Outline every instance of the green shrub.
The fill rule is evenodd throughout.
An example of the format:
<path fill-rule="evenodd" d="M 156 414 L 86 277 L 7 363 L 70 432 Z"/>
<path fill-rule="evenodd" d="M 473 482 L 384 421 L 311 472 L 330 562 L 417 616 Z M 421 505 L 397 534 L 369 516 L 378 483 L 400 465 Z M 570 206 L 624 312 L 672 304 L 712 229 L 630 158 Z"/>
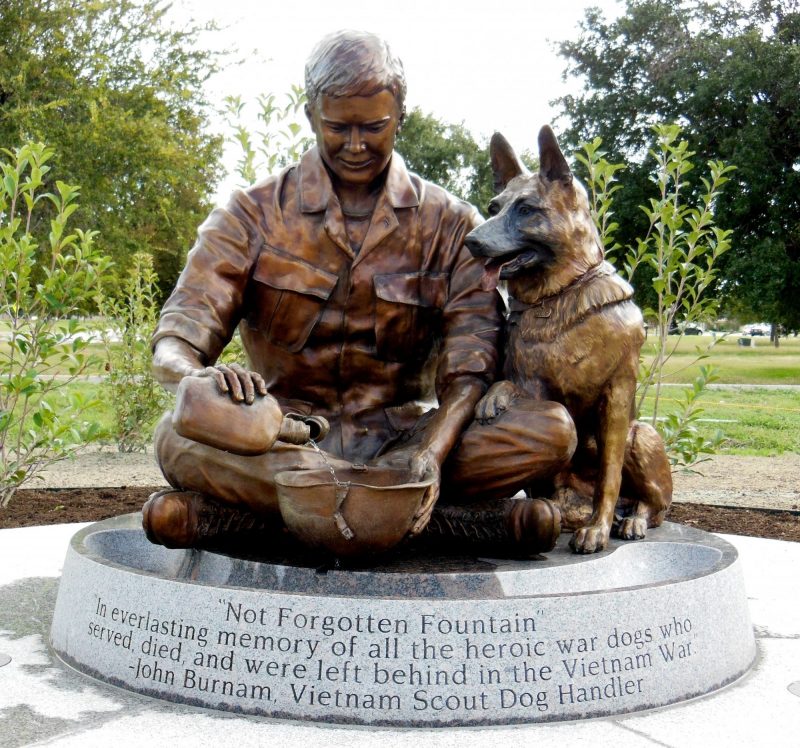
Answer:
<path fill-rule="evenodd" d="M 0 422 L 0 506 L 7 506 L 17 489 L 52 464 L 71 455 L 98 437 L 99 430 L 90 413 L 95 403 L 66 388 L 98 361 L 88 350 L 94 333 L 80 317 L 93 307 L 98 289 L 107 278 L 111 261 L 94 246 L 95 233 L 70 227 L 70 218 L 77 209 L 79 188 L 55 180 L 53 192 L 44 191 L 51 183 L 48 164 L 54 152 L 40 143 L 29 143 L 12 152 L 3 148 L 2 179 L 0 186 Z M 46 238 L 32 234 L 35 215 L 47 201 L 55 208 Z"/>
<path fill-rule="evenodd" d="M 153 268 L 153 259 L 148 253 L 136 253 L 132 259 L 130 273 L 120 285 L 121 293 L 119 298 L 103 297 L 100 307 L 110 324 L 102 333 L 108 359 L 107 367 L 106 388 L 114 416 L 113 438 L 120 452 L 144 451 L 151 441 L 154 423 L 168 406 L 169 395 L 154 378 L 151 371 L 152 356 L 150 342 L 159 314 L 158 295 L 158 277 Z"/>
<path fill-rule="evenodd" d="M 694 168 L 687 142 L 681 139 L 678 125 L 659 125 L 654 127 L 657 143 L 650 153 L 657 164 L 651 178 L 657 193 L 643 209 L 649 220 L 648 232 L 618 258 L 623 273 L 630 281 L 639 266 L 650 268 L 656 301 L 655 307 L 642 310 L 646 317 L 654 320 L 654 358 L 641 364 L 636 408 L 638 414 L 650 388 L 654 390 L 651 421 L 661 431 L 672 466 L 692 466 L 714 451 L 723 439 L 719 432 L 713 439 L 705 439 L 697 432 L 696 423 L 702 411 L 697 401 L 715 377 L 713 367 L 703 367 L 701 374 L 685 392 L 676 409 L 659 418 L 661 407 L 661 388 L 667 366 L 683 335 L 668 334 L 684 328 L 677 323 L 701 322 L 714 316 L 716 301 L 708 292 L 716 279 L 718 258 L 731 247 L 730 232 L 715 225 L 714 207 L 733 167 L 717 162 L 708 162 L 709 177 L 700 179 L 703 188 L 693 202 L 689 195 L 690 186 L 686 176 Z M 613 221 L 613 195 L 620 188 L 614 175 L 625 165 L 608 163 L 601 148 L 602 141 L 598 138 L 584 146 L 578 158 L 585 166 L 594 216 L 610 261 L 622 247 L 613 240 L 618 225 Z M 690 366 L 707 357 L 719 338 L 715 338 L 704 348 L 698 347 L 696 356 Z"/>
<path fill-rule="evenodd" d="M 259 107 L 258 118 L 261 123 L 261 129 L 253 132 L 245 125 L 243 115 L 245 105 L 239 96 L 229 96 L 225 98 L 225 111 L 228 125 L 232 132 L 228 139 L 240 146 L 242 155 L 237 165 L 237 173 L 245 186 L 253 184 L 259 176 L 269 175 L 289 164 L 298 161 L 303 152 L 313 144 L 313 139 L 308 136 L 308 128 L 303 111 L 307 99 L 301 86 L 292 85 L 291 90 L 284 95 L 284 103 L 280 105 L 275 94 L 270 93 L 259 96 L 257 102 Z"/>

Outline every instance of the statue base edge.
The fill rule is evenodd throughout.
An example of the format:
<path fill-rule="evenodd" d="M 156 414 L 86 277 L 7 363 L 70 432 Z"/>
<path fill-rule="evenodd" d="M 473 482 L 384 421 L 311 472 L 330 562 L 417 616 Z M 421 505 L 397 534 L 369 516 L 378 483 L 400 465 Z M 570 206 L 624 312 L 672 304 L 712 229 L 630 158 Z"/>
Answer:
<path fill-rule="evenodd" d="M 608 551 L 588 557 L 569 554 L 566 534 L 545 560 L 524 562 L 487 559 L 451 559 L 437 572 L 435 559 L 395 559 L 382 569 L 326 570 L 246 560 L 204 551 L 176 551 L 150 545 L 138 525 L 140 515 L 128 515 L 85 527 L 72 539 L 65 563 L 51 630 L 51 644 L 61 660 L 83 673 L 128 690 L 177 703 L 267 717 L 380 726 L 437 727 L 548 722 L 638 712 L 698 697 L 728 685 L 746 673 L 755 659 L 755 643 L 736 549 L 715 535 L 669 523 L 635 543 L 614 543 Z"/>

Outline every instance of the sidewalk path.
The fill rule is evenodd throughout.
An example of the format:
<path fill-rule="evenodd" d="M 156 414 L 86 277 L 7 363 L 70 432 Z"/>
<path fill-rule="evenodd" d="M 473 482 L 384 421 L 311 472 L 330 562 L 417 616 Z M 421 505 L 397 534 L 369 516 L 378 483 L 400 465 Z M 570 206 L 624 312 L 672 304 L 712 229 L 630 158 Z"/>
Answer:
<path fill-rule="evenodd" d="M 134 486 L 167 486 L 166 482 L 151 450 L 147 453 L 120 453 L 116 449 L 104 448 L 86 452 L 73 459 L 65 460 L 54 465 L 42 473 L 43 479 L 37 480 L 25 487 L 36 488 L 64 488 Z"/>
<path fill-rule="evenodd" d="M 668 746 L 686 748 L 717 746 L 796 745 L 800 729 L 800 616 L 796 593 L 796 570 L 800 561 L 800 544 L 743 537 L 725 536 L 739 550 L 759 654 L 753 669 L 739 681 L 714 694 L 685 703 L 648 712 L 575 722 L 507 727 L 440 729 L 396 729 L 338 726 L 239 716 L 158 701 L 110 686 L 80 675 L 57 661 L 47 643 L 61 567 L 69 538 L 83 525 L 53 526 L 0 530 L 0 748 L 47 745 L 62 748 L 138 748 L 142 746 L 195 747 L 200 745 L 254 748 L 261 746 L 341 746 L 345 748 L 474 748 L 505 744 L 546 748 L 570 745 L 614 746 L 620 748 Z"/>

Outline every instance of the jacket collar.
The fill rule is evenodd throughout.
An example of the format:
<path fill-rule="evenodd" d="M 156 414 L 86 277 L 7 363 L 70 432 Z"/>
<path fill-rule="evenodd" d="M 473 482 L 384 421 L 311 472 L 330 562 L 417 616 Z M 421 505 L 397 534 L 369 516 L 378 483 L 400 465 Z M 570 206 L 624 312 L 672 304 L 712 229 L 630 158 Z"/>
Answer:
<path fill-rule="evenodd" d="M 301 158 L 299 171 L 300 207 L 303 213 L 325 212 L 334 198 L 333 186 L 316 146 L 305 153 Z M 419 200 L 402 157 L 394 151 L 388 168 L 388 172 L 383 192 L 389 205 L 394 209 L 415 207 L 419 205 Z"/>

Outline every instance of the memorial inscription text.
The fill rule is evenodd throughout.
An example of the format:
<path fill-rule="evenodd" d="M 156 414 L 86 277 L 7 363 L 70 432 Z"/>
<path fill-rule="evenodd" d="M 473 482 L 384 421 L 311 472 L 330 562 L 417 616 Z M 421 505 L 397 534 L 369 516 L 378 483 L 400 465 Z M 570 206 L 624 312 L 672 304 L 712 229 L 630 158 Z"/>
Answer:
<path fill-rule="evenodd" d="M 555 703 L 561 709 L 574 705 L 631 698 L 645 700 L 651 682 L 695 654 L 696 640 L 692 619 L 678 615 L 633 629 L 623 626 L 565 636 L 558 626 L 550 627 L 545 609 L 530 610 L 529 614 L 442 616 L 433 608 L 401 617 L 382 614 L 380 605 L 363 605 L 369 612 L 349 612 L 338 615 L 318 615 L 307 602 L 254 606 L 231 597 L 218 599 L 215 611 L 204 611 L 205 626 L 186 618 L 161 617 L 156 609 L 128 609 L 97 596 L 85 630 L 96 645 L 115 649 L 126 658 L 131 680 L 159 691 L 170 691 L 202 699 L 211 694 L 217 697 L 266 703 L 265 712 L 301 707 L 320 712 L 401 711 L 425 715 L 503 710 L 532 719 L 545 715 Z"/>

